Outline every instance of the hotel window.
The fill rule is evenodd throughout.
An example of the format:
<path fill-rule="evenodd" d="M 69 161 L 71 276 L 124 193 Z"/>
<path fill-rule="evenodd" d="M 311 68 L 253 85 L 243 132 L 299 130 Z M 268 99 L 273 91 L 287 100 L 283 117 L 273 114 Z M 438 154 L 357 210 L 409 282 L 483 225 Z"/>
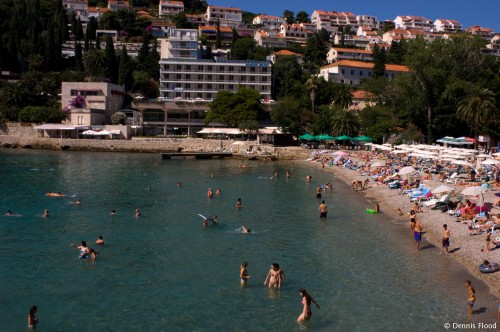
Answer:
<path fill-rule="evenodd" d="M 181 70 L 182 66 L 181 65 L 177 65 L 176 68 L 177 70 Z"/>
<path fill-rule="evenodd" d="M 341 73 L 344 74 L 345 74 L 345 70 L 343 69 L 341 69 Z"/>
<path fill-rule="evenodd" d="M 188 80 L 192 79 L 191 78 L 191 75 L 190 74 L 186 74 L 186 77 L 184 77 Z"/>
<path fill-rule="evenodd" d="M 232 75 L 231 74 L 228 78 L 229 81 L 234 81 L 234 76 Z"/>
<path fill-rule="evenodd" d="M 198 71 L 203 71 L 203 66 L 202 65 L 198 65 Z"/>
<path fill-rule="evenodd" d="M 370 70 L 368 73 L 369 78 L 370 77 L 372 76 L 372 72 Z"/>
<path fill-rule="evenodd" d="M 233 90 L 234 89 L 234 85 L 229 85 L 228 88 L 229 90 Z"/>
<path fill-rule="evenodd" d="M 198 89 L 202 89 L 203 86 L 200 82 L 198 85 Z"/>
<path fill-rule="evenodd" d="M 212 89 L 212 84 L 207 84 L 207 89 Z"/>
<path fill-rule="evenodd" d="M 251 72 L 255 72 L 256 71 L 255 67 L 251 67 L 250 70 Z"/>
<path fill-rule="evenodd" d="M 212 75 L 207 75 L 207 80 L 212 80 Z"/>
<path fill-rule="evenodd" d="M 262 68 L 262 72 L 267 72 L 268 68 L 267 67 L 263 67 L 265 68 Z"/>
<path fill-rule="evenodd" d="M 351 70 L 350 73 L 352 75 L 354 75 L 354 70 Z"/>
<path fill-rule="evenodd" d="M 360 76 L 363 76 L 363 71 L 360 70 L 359 73 Z"/>
<path fill-rule="evenodd" d="M 181 79 L 181 74 L 177 74 L 176 77 L 177 79 Z"/>
<path fill-rule="evenodd" d="M 224 75 L 219 75 L 219 79 L 220 81 L 224 81 Z"/>
<path fill-rule="evenodd" d="M 251 76 L 250 79 L 251 82 L 254 82 L 255 80 L 255 76 Z"/>
<path fill-rule="evenodd" d="M 223 72 L 224 70 L 224 66 L 220 66 L 219 69 L 219 71 Z"/>
<path fill-rule="evenodd" d="M 186 65 L 186 70 L 190 70 L 189 71 L 191 70 L 191 65 Z"/>

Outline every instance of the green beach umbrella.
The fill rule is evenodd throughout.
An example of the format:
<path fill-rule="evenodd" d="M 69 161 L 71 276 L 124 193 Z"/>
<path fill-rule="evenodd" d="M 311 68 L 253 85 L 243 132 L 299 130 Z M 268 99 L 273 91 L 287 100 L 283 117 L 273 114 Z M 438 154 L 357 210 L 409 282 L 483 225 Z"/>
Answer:
<path fill-rule="evenodd" d="M 314 140 L 316 139 L 315 136 L 314 136 L 310 134 L 306 133 L 307 134 L 304 134 L 300 136 L 299 137 L 300 140 Z"/>
<path fill-rule="evenodd" d="M 348 136 L 344 135 L 336 137 L 335 136 L 335 140 L 352 140 L 352 138 Z"/>
<path fill-rule="evenodd" d="M 314 137 L 318 140 L 333 140 L 336 138 L 334 137 L 329 135 L 323 134 L 322 135 L 318 135 Z"/>
<path fill-rule="evenodd" d="M 353 140 L 366 142 L 370 142 L 374 140 L 373 139 L 367 136 L 358 136 L 360 137 L 353 138 Z"/>

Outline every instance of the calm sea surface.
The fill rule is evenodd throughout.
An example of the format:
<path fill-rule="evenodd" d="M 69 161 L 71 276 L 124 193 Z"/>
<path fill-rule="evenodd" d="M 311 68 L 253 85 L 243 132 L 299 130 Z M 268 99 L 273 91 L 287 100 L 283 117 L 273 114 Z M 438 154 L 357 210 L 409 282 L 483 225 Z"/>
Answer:
<path fill-rule="evenodd" d="M 305 329 L 313 331 L 441 331 L 445 322 L 465 322 L 465 288 L 460 281 L 468 275 L 448 259 L 437 255 L 437 249 L 431 248 L 417 254 L 406 223 L 398 224 L 383 215 L 368 215 L 363 211 L 371 204 L 330 175 L 289 162 L 267 163 L 249 161 L 254 167 L 240 168 L 240 160 L 163 160 L 156 154 L 95 153 L 17 150 L 0 150 L 0 331 L 21 331 L 25 329 L 27 312 L 31 304 L 38 305 L 39 331 L 297 331 Z M 302 309 L 299 287 L 305 287 L 320 305 L 320 309 L 313 307 L 313 320 L 302 326 L 295 322 Z M 281 291 L 270 291 L 262 285 L 272 262 L 278 262 L 287 276 Z M 330 209 L 328 219 L 322 222 L 318 215 L 319 200 L 315 196 L 316 184 L 334 181 L 334 191 L 324 196 Z M 95 264 L 78 260 L 78 251 L 69 245 L 84 240 L 101 254 Z M 250 278 L 248 287 L 242 288 L 239 283 L 239 267 L 242 261 L 248 261 Z M 198 213 L 218 214 L 220 226 L 203 227 Z M 206 195 L 208 187 L 222 189 L 222 196 L 208 199 Z M 247 236 L 234 231 L 243 225 L 256 231 Z M 47 191 L 66 193 L 65 198 L 45 197 Z M 93 244 L 100 234 L 107 241 L 103 248 Z M 3 216 L 7 208 L 22 216 L 10 217 Z M 243 210 L 235 210 L 236 198 L 242 198 Z M 134 216 L 135 208 L 140 208 L 143 214 L 139 219 Z M 48 219 L 41 216 L 45 208 L 51 210 Z M 313 182 L 308 185 L 303 178 L 312 174 Z M 276 170 L 281 173 L 277 179 L 269 179 Z M 288 168 L 293 176 L 287 180 L 284 174 Z M 80 198 L 82 205 L 70 204 Z M 176 181 L 182 181 L 182 187 L 176 187 Z M 116 216 L 108 215 L 114 208 Z"/>

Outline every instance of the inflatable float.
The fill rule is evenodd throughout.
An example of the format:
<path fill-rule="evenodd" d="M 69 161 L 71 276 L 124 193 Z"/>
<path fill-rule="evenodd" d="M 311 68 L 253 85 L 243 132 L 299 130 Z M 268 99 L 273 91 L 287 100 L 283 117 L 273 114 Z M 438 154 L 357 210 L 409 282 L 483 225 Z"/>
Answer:
<path fill-rule="evenodd" d="M 500 270 L 500 264 L 496 263 L 491 263 L 487 265 L 483 264 L 482 263 L 479 267 L 480 272 L 485 273 L 492 273 L 496 272 Z"/>
<path fill-rule="evenodd" d="M 378 214 L 379 212 L 373 209 L 366 209 L 365 212 L 369 214 Z"/>

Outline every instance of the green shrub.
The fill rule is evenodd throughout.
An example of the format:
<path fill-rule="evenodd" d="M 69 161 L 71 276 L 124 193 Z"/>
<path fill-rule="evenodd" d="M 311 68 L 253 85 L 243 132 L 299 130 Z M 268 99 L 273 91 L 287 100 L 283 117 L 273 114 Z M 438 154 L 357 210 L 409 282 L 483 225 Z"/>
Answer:
<path fill-rule="evenodd" d="M 23 108 L 19 113 L 19 121 L 24 122 L 44 123 L 46 122 L 55 123 L 59 123 L 66 118 L 65 114 L 60 110 L 56 108 L 32 106 L 28 106 Z"/>

